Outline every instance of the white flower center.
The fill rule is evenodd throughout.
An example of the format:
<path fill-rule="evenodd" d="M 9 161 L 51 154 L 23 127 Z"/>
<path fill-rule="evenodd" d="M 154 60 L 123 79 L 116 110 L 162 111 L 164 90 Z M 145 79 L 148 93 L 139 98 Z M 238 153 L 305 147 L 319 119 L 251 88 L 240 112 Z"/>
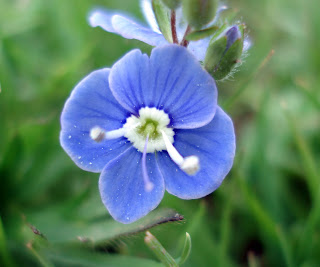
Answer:
<path fill-rule="evenodd" d="M 200 167 L 199 158 L 193 155 L 183 158 L 173 145 L 174 140 L 173 138 L 175 133 L 172 128 L 168 127 L 170 120 L 168 115 L 163 110 L 159 110 L 155 108 L 144 107 L 139 110 L 139 116 L 132 115 L 128 118 L 122 128 L 107 132 L 98 126 L 93 127 L 90 131 L 90 135 L 91 139 L 97 142 L 118 138 L 124 136 L 131 142 L 133 146 L 143 154 L 142 161 L 142 169 L 146 190 L 147 191 L 152 191 L 153 185 L 150 181 L 147 170 L 146 159 L 146 153 L 153 153 L 157 151 L 167 150 L 170 157 L 180 168 L 181 170 L 190 175 L 196 174 Z"/>
<path fill-rule="evenodd" d="M 166 145 L 162 137 L 162 131 L 164 131 L 172 145 L 174 138 L 173 140 L 174 132 L 172 128 L 168 128 L 170 121 L 169 117 L 163 110 L 159 110 L 155 108 L 144 107 L 139 110 L 139 117 L 133 116 L 129 117 L 123 127 L 124 129 L 128 129 L 124 135 L 133 145 L 136 148 L 143 153 L 147 135 L 149 135 L 148 145 L 146 153 L 152 153 L 158 151 L 166 150 Z"/>

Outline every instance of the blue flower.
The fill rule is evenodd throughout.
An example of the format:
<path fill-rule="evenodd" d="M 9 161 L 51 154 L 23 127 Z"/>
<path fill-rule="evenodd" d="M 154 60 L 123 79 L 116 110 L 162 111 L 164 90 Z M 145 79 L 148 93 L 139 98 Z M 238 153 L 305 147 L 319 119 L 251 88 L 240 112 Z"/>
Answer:
<path fill-rule="evenodd" d="M 144 26 L 130 18 L 129 16 L 117 13 L 99 9 L 90 13 L 89 18 L 89 23 L 93 28 L 98 26 L 106 31 L 118 34 L 128 39 L 136 39 L 153 46 L 158 46 L 170 43 L 162 34 L 157 23 L 152 7 L 151 0 L 140 0 L 143 13 L 149 25 L 149 27 Z M 199 61 L 204 61 L 206 50 L 208 46 L 211 36 L 197 41 L 191 41 L 188 45 L 188 49 L 196 56 Z M 183 43 L 183 38 L 187 30 L 188 26 L 182 14 L 182 9 L 181 7 L 176 10 L 176 28 L 178 41 Z M 218 13 L 226 8 L 226 6 L 221 6 L 218 11 Z"/>
<path fill-rule="evenodd" d="M 61 132 L 60 137 L 61 145 L 78 166 L 86 171 L 100 172 L 99 187 L 102 201 L 114 219 L 124 223 L 134 222 L 156 208 L 163 197 L 165 190 L 181 199 L 194 199 L 204 197 L 217 189 L 231 168 L 235 152 L 235 139 L 232 121 L 217 104 L 217 89 L 214 80 L 201 66 L 196 59 L 186 48 L 176 45 L 167 45 L 153 49 L 150 58 L 138 50 L 130 51 L 110 69 L 103 69 L 92 72 L 75 87 L 64 107 L 61 117 Z"/>

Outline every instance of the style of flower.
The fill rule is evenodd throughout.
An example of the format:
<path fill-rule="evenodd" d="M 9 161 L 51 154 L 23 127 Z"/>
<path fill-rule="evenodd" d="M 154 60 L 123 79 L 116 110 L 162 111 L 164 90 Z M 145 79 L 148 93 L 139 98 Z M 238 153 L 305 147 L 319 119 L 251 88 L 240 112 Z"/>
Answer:
<path fill-rule="evenodd" d="M 199 61 L 204 61 L 206 50 L 208 46 L 211 36 L 200 40 L 188 42 L 185 45 L 186 40 L 184 39 L 186 34 L 191 29 L 189 29 L 186 21 L 184 20 L 181 7 L 179 8 L 171 14 L 171 25 L 174 37 L 170 40 L 166 40 L 159 28 L 152 7 L 151 0 L 140 0 L 143 13 L 149 25 L 149 28 L 144 26 L 129 17 L 125 15 L 101 9 L 97 9 L 90 13 L 89 18 L 89 23 L 93 28 L 98 26 L 108 32 L 118 34 L 125 38 L 139 40 L 152 46 L 159 46 L 170 43 L 175 43 L 187 46 L 190 51 L 196 56 Z M 219 8 L 218 13 L 227 7 L 223 6 Z"/>
<path fill-rule="evenodd" d="M 146 215 L 158 206 L 166 190 L 171 194 L 183 199 L 194 199 L 204 197 L 217 189 L 231 168 L 235 152 L 235 138 L 233 125 L 231 119 L 217 104 L 217 88 L 214 80 L 201 66 L 197 60 L 186 48 L 176 45 L 166 45 L 153 49 L 150 57 L 137 50 L 131 51 L 122 58 L 110 69 L 103 69 L 92 72 L 75 87 L 64 107 L 61 117 L 61 132 L 60 137 L 61 145 L 78 166 L 86 171 L 100 172 L 99 187 L 102 201 L 114 219 L 124 223 L 131 223 Z"/>

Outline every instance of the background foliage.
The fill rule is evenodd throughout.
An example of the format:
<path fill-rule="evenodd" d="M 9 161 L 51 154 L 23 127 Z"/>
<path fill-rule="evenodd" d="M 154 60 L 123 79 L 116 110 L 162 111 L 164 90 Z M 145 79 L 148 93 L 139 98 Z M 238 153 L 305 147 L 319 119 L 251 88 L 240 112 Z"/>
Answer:
<path fill-rule="evenodd" d="M 137 46 L 149 53 L 149 47 L 137 41 L 130 41 L 87 25 L 87 12 L 96 4 L 111 9 L 125 10 L 143 20 L 137 0 L 67 0 L 0 0 L 0 138 L 0 266 L 160 266 L 143 241 L 144 234 L 138 232 L 153 226 L 151 231 L 175 258 L 181 253 L 186 230 L 192 238 L 192 255 L 184 266 L 299 266 L 308 267 L 320 265 L 320 183 L 319 175 L 320 149 L 320 25 L 318 0 L 248 0 L 228 1 L 228 5 L 239 10 L 238 17 L 247 23 L 254 44 L 246 61 L 231 80 L 219 84 L 219 102 L 233 118 L 237 133 L 237 154 L 234 167 L 220 188 L 212 194 L 201 200 L 184 201 L 167 194 L 156 212 L 140 222 L 127 226 L 114 222 L 107 213 L 99 198 L 97 186 L 98 174 L 88 173 L 77 168 L 61 148 L 59 142 L 59 118 L 64 102 L 77 82 L 94 69 L 110 66 L 127 51 Z M 166 208 L 172 208 L 184 216 L 182 222 L 175 212 Z M 164 223 L 168 220 L 179 221 Z"/>

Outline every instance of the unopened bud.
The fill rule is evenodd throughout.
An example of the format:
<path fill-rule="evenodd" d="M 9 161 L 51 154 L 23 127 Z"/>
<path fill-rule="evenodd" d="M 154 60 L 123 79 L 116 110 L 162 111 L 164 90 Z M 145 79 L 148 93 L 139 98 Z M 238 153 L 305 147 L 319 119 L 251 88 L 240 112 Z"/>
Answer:
<path fill-rule="evenodd" d="M 215 79 L 220 80 L 226 77 L 240 60 L 242 54 L 243 48 L 243 40 L 244 42 L 243 33 L 243 25 L 236 25 L 229 28 L 226 32 L 219 36 L 213 38 L 210 42 L 207 50 L 205 59 L 204 64 L 206 69 Z"/>
<path fill-rule="evenodd" d="M 190 25 L 196 29 L 199 29 L 207 24 L 215 18 L 217 7 L 217 0 L 183 0 L 183 12 L 185 17 L 189 24 Z"/>
<path fill-rule="evenodd" d="M 171 9 L 175 9 L 181 4 L 181 0 L 162 0 L 165 5 Z"/>

